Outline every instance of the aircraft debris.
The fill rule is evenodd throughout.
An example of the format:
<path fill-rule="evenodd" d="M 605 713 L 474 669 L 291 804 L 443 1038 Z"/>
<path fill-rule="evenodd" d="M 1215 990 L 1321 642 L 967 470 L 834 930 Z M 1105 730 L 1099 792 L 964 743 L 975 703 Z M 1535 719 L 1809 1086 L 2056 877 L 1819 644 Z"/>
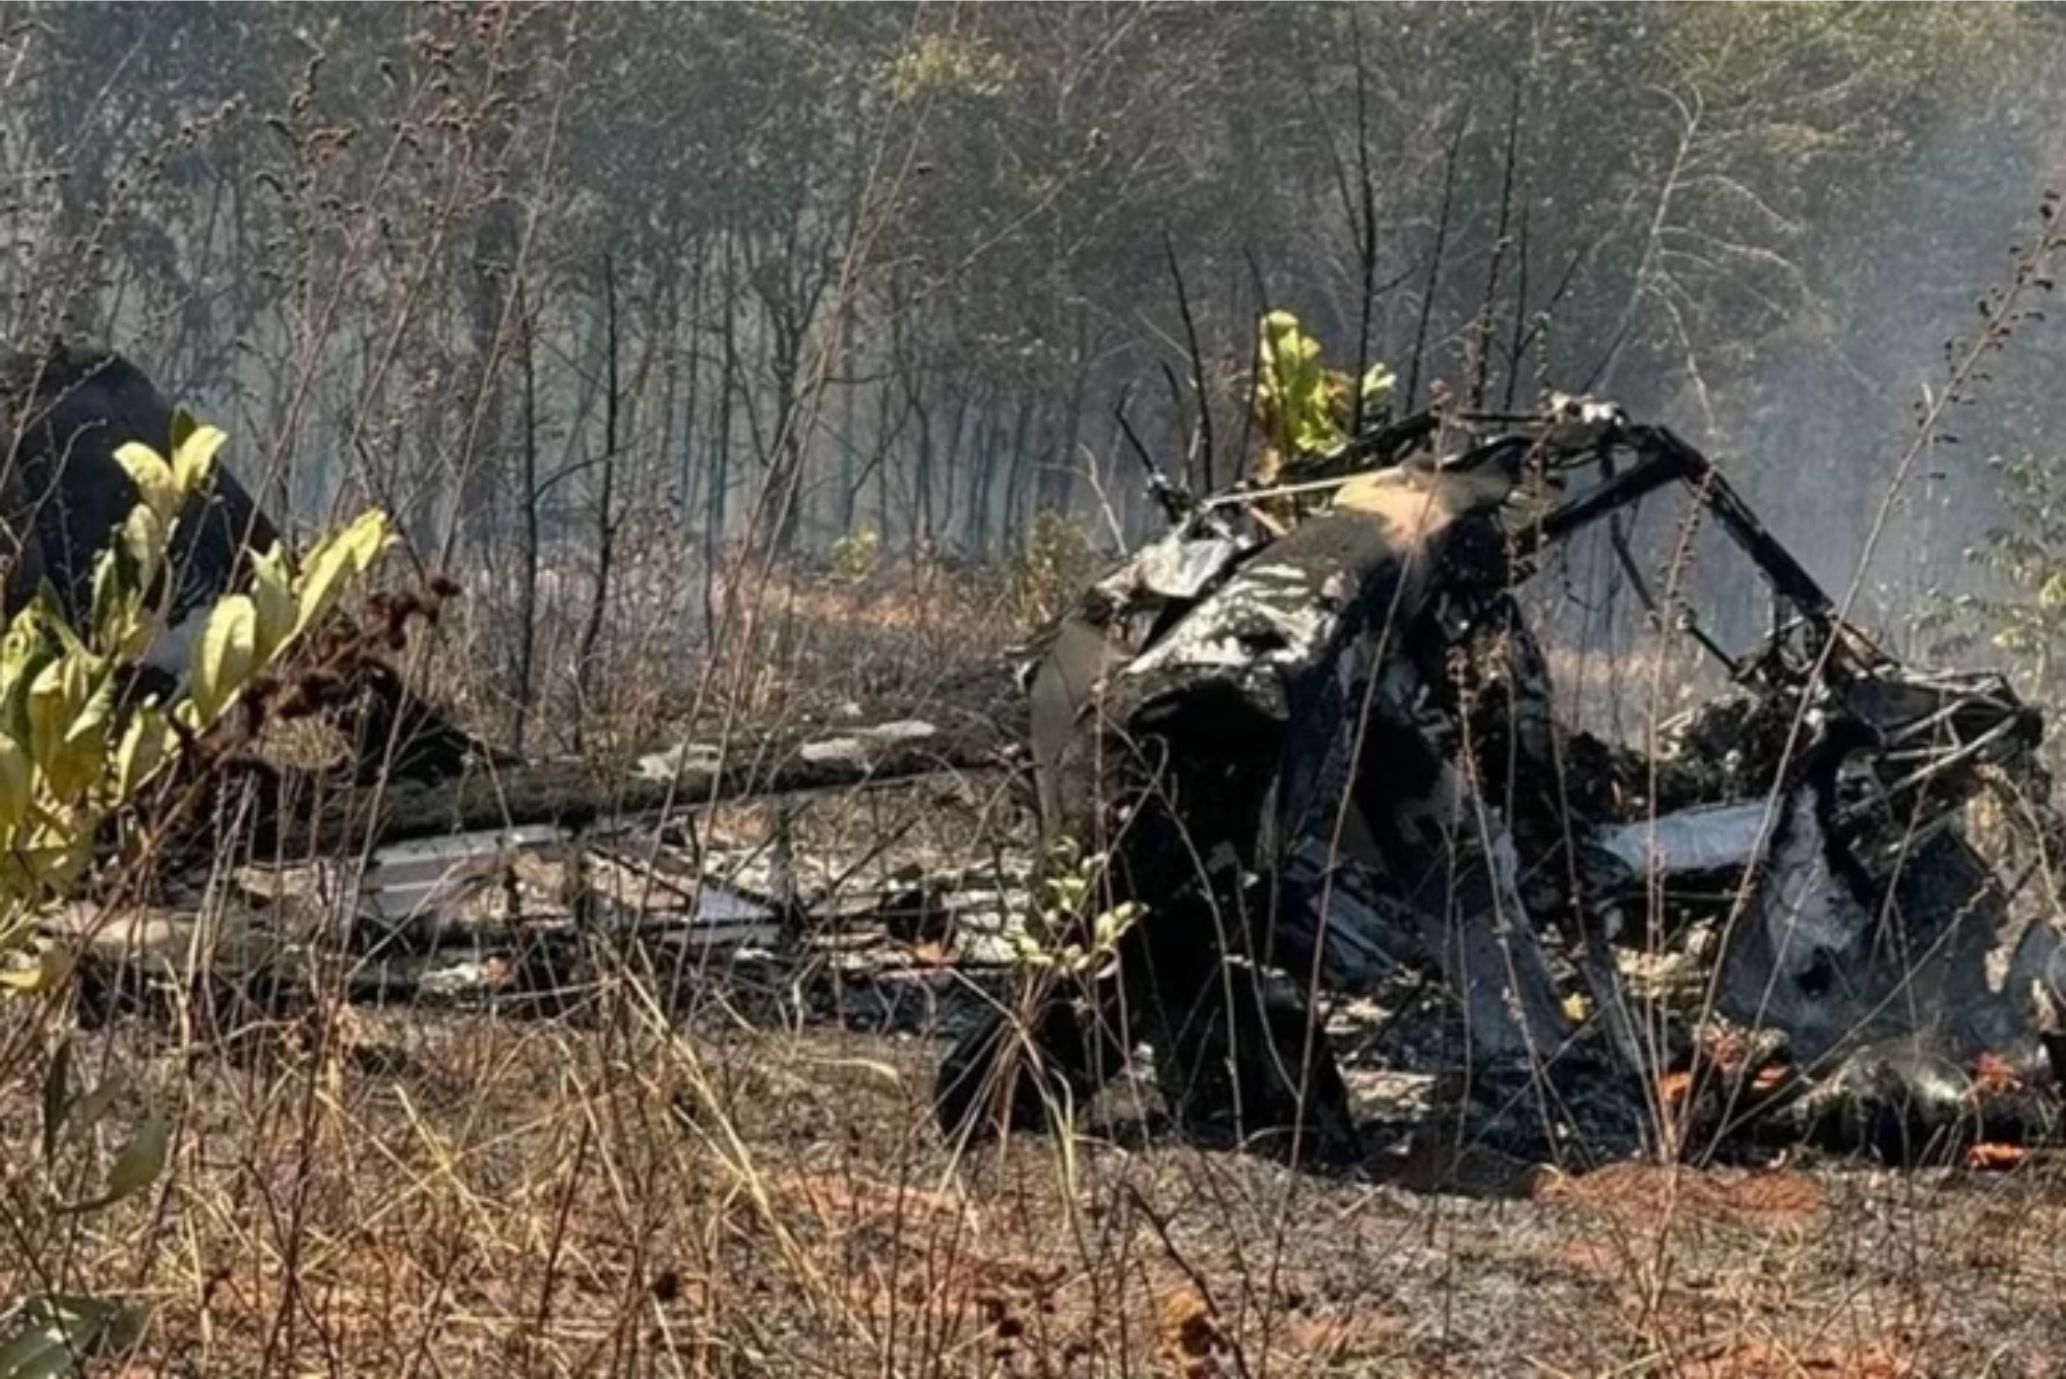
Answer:
<path fill-rule="evenodd" d="M 1037 1123 L 1053 1103 L 1081 1104 L 1150 1044 L 1157 1079 L 1180 1121 L 1297 1141 L 1307 1156 L 1358 1152 L 1343 1085 L 1310 992 L 1352 992 L 1403 966 L 1437 973 L 1458 1002 L 1472 1059 L 1485 1081 L 1617 1082 L 1640 1101 L 1641 1028 L 1680 1030 L 1668 1059 L 1693 1057 L 1687 1032 L 1713 1016 L 1777 1036 L 1791 1065 L 1769 1125 L 1887 1151 L 1942 1137 L 1970 1090 L 1963 1068 L 1990 1051 L 2057 1082 L 2038 1045 L 2061 994 L 2057 897 L 2033 862 L 2066 839 L 2035 753 L 2044 725 L 1999 675 L 1925 672 L 1898 661 L 1853 624 L 1700 452 L 1602 399 L 1558 397 L 1536 415 L 1431 414 L 1381 426 L 1354 451 L 1352 472 L 1208 498 L 1087 595 L 1048 635 L 1024 678 L 1045 840 L 1103 860 L 1078 925 L 1140 907 L 1096 978 L 1062 983 L 1043 973 L 948 1052 L 935 1097 L 944 1129 L 980 1133 L 998 1114 Z M 1650 755 L 1560 721 L 1547 658 L 1516 597 L 1566 542 L 1669 486 L 1752 562 L 1780 611 L 1762 644 L 1737 657 L 1721 649 L 1687 610 L 1675 625 L 1722 660 L 1729 689 L 1667 727 Z M 1715 936 L 1692 994 L 1633 990 L 1631 956 L 1687 944 L 1695 930 Z M 1302 506 L 1237 526 L 1242 507 L 1290 493 Z"/>

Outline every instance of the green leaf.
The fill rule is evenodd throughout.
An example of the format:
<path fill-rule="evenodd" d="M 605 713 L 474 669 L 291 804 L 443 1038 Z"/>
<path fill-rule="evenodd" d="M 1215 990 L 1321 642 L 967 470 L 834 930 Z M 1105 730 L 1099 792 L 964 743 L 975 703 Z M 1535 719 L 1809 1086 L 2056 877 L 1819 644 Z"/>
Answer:
<path fill-rule="evenodd" d="M 92 586 L 91 624 L 97 649 L 124 659 L 132 659 L 141 652 L 146 623 L 143 613 L 144 584 L 136 575 L 140 565 L 125 536 L 126 524 L 111 545 L 96 557 Z M 131 511 L 155 522 L 148 507 L 140 505 Z"/>
<path fill-rule="evenodd" d="M 1387 409 L 1391 406 L 1396 385 L 1395 374 L 1382 363 L 1371 365 L 1364 375 L 1362 390 L 1366 411 Z"/>
<path fill-rule="evenodd" d="M 148 1116 L 130 1143 L 119 1155 L 110 1175 L 106 1201 L 117 1201 L 149 1188 L 163 1172 L 169 1151 L 171 1127 L 165 1116 L 154 1113 Z"/>
<path fill-rule="evenodd" d="M 92 834 L 90 829 L 41 830 L 39 841 L 27 847 L 19 845 L 6 860 L 11 869 L 7 874 L 43 893 L 64 894 L 79 880 L 92 856 Z"/>
<path fill-rule="evenodd" d="M 62 802 L 72 799 L 98 775 L 100 755 L 105 751 L 105 729 L 114 709 L 113 681 L 98 658 L 79 647 L 46 664 L 30 685 L 27 711 L 30 758 L 45 774 L 50 789 Z"/>
<path fill-rule="evenodd" d="M 196 649 L 191 684 L 191 701 L 200 727 L 212 723 L 243 688 L 256 668 L 256 606 L 250 597 L 240 594 L 224 598 L 211 612 Z"/>
<path fill-rule="evenodd" d="M 6 1326 L 9 1337 L 0 1347 L 0 1379 L 53 1379 L 84 1374 L 86 1361 L 130 1348 L 142 1330 L 142 1314 L 129 1306 L 85 1295 L 47 1294 L 29 1298 L 9 1317 Z"/>
<path fill-rule="evenodd" d="M 108 635 L 108 628 L 124 588 L 116 550 L 110 548 L 99 553 L 95 560 L 92 581 L 91 618 L 104 646 L 117 639 Z"/>
<path fill-rule="evenodd" d="M 83 670 L 75 657 L 65 656 L 49 661 L 30 684 L 28 695 L 28 745 L 35 764 L 46 770 L 57 754 L 78 704 L 84 697 Z"/>
<path fill-rule="evenodd" d="M 1334 454 L 1347 439 L 1336 414 L 1348 391 L 1348 379 L 1321 367 L 1319 343 L 1304 333 L 1296 316 L 1280 309 L 1262 317 L 1258 350 L 1257 404 L 1275 447 L 1280 453 Z M 1382 366 L 1365 374 L 1366 387 L 1376 380 Z"/>
<path fill-rule="evenodd" d="M 321 545 L 309 556 L 299 591 L 295 636 L 305 632 L 330 610 L 350 579 L 364 573 L 389 542 L 385 515 L 373 509 L 360 515 L 349 527 Z"/>
<path fill-rule="evenodd" d="M 137 442 L 129 442 L 116 449 L 115 457 L 135 484 L 143 501 L 166 523 L 171 520 L 180 497 L 171 465 L 151 447 Z"/>
<path fill-rule="evenodd" d="M 284 547 L 276 542 L 269 551 L 253 560 L 252 597 L 255 605 L 257 654 L 261 664 L 269 663 L 273 656 L 291 640 L 299 621 L 297 603 L 292 589 Z"/>
<path fill-rule="evenodd" d="M 1145 911 L 1139 903 L 1129 901 L 1099 915 L 1094 923 L 1094 944 L 1099 951 L 1108 952 L 1116 948 L 1120 940 Z"/>
<path fill-rule="evenodd" d="M 25 683 L 33 672 L 32 659 L 43 644 L 31 611 L 26 609 L 8 627 L 5 637 L 0 639 L 0 692 L 12 690 Z"/>
<path fill-rule="evenodd" d="M 116 753 L 113 797 L 116 803 L 125 803 L 131 800 L 169 756 L 175 740 L 171 733 L 163 711 L 150 704 L 136 710 L 126 725 Z"/>
<path fill-rule="evenodd" d="M 31 967 L 0 970 L 0 989 L 19 994 L 34 994 L 52 989 L 59 985 L 69 973 L 72 965 L 68 956 L 55 947 L 48 947 L 39 954 L 37 963 Z"/>
<path fill-rule="evenodd" d="M 148 1189 L 162 1173 L 168 1157 L 171 1127 L 167 1119 L 154 1112 L 147 1116 L 130 1141 L 118 1155 L 109 1175 L 106 1191 L 97 1198 L 70 1206 L 69 1211 L 80 1212 L 99 1210 Z"/>
<path fill-rule="evenodd" d="M 211 425 L 198 425 L 178 443 L 169 468 L 173 487 L 181 499 L 200 491 L 211 477 L 216 457 L 227 438 L 223 431 Z"/>
<path fill-rule="evenodd" d="M 17 741 L 4 734 L 0 734 L 0 838 L 11 841 L 14 832 L 28 813 L 33 797 L 33 771 L 29 758 Z"/>
<path fill-rule="evenodd" d="M 83 1094 L 74 1101 L 66 1118 L 68 1124 L 80 1132 L 88 1131 L 101 1120 L 115 1104 L 124 1089 L 124 1083 L 119 1075 L 111 1075 L 97 1086 Z"/>
<path fill-rule="evenodd" d="M 47 581 L 39 588 L 30 605 L 39 635 L 56 656 L 82 652 L 87 648 L 68 620 L 66 612 L 53 587 Z"/>
<path fill-rule="evenodd" d="M 52 792 L 60 799 L 71 799 L 101 778 L 105 770 L 108 740 L 115 718 L 115 681 L 108 675 L 91 694 L 66 729 L 61 743 L 47 769 Z"/>
<path fill-rule="evenodd" d="M 147 505 L 139 505 L 131 511 L 123 525 L 118 538 L 134 567 L 138 590 L 147 588 L 155 578 L 163 558 L 168 536 L 167 522 Z"/>

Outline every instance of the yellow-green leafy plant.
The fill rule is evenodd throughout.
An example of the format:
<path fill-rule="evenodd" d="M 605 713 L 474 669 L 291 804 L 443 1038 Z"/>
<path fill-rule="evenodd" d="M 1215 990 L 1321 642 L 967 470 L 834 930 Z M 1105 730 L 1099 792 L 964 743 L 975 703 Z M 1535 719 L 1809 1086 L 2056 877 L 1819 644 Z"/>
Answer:
<path fill-rule="evenodd" d="M 60 949 L 48 949 L 36 963 L 20 963 L 40 921 L 78 896 L 105 824 L 138 806 L 184 750 L 238 730 L 231 711 L 285 660 L 364 579 L 391 538 L 385 516 L 371 510 L 294 562 L 279 545 L 252 560 L 249 591 L 225 594 L 208 609 L 184 686 L 167 701 L 123 702 L 122 690 L 162 629 L 173 580 L 167 566 L 181 512 L 207 485 L 225 434 L 177 414 L 168 457 L 143 444 L 124 445 L 115 455 L 142 496 L 93 567 L 90 610 L 79 626 L 68 620 L 47 584 L 0 633 L 0 990 L 22 996 L 57 988 L 65 970 Z M 65 1147 L 86 1141 L 129 1090 L 115 1073 L 90 1090 L 74 1091 L 68 1041 L 58 1039 L 42 1084 L 42 1149 L 52 1189 L 47 1209 L 57 1217 L 99 1210 L 149 1189 L 165 1169 L 172 1143 L 172 1119 L 149 1101 L 102 1175 L 100 1191 L 69 1198 L 54 1185 L 81 1175 L 59 1172 Z M 142 1320 L 134 1307 L 78 1293 L 45 1292 L 18 1301 L 0 1322 L 0 1379 L 69 1375 L 132 1343 Z"/>
<path fill-rule="evenodd" d="M 1042 897 L 1023 932 L 1014 941 L 1016 958 L 1027 967 L 1094 979 L 1109 975 L 1116 963 L 1121 940 L 1146 913 L 1144 905 L 1131 900 L 1108 906 L 1100 905 L 1103 878 L 1107 860 L 1102 854 L 1084 854 L 1072 841 L 1064 840 L 1053 848 L 1042 884 Z"/>
<path fill-rule="evenodd" d="M 1332 458 L 1346 447 L 1354 420 L 1356 397 L 1349 374 L 1323 366 L 1319 341 L 1305 333 L 1295 314 L 1279 309 L 1263 316 L 1259 330 L 1255 408 L 1267 448 L 1258 472 L 1265 482 L 1272 482 L 1298 457 Z M 1378 362 L 1365 369 L 1360 386 L 1364 420 L 1369 421 L 1389 413 L 1396 381 L 1389 368 Z"/>
<path fill-rule="evenodd" d="M 871 526 L 864 525 L 837 539 L 831 549 L 831 559 L 835 576 L 846 583 L 860 583 L 875 571 L 881 552 L 881 535 Z"/>
<path fill-rule="evenodd" d="M 161 630 L 171 579 L 166 566 L 182 508 L 207 485 L 225 433 L 180 414 L 169 459 L 144 444 L 125 444 L 116 456 L 142 496 L 93 566 L 89 617 L 74 628 L 47 586 L 10 620 L 0 642 L 0 952 L 16 947 L 34 922 L 69 897 L 85 872 L 98 833 L 111 816 L 134 802 L 175 756 L 181 740 L 207 733 L 258 678 L 273 670 L 366 574 L 392 538 L 384 514 L 370 510 L 294 563 L 279 545 L 251 561 L 250 591 L 225 594 L 207 613 L 184 688 L 167 703 L 150 697 L 118 714 L 118 694 Z"/>
<path fill-rule="evenodd" d="M 1043 627 L 1056 618 L 1076 599 L 1102 563 L 1090 536 L 1081 523 L 1058 511 L 1040 510 L 1034 516 L 1011 570 L 1013 592 L 1021 620 L 1027 627 Z"/>

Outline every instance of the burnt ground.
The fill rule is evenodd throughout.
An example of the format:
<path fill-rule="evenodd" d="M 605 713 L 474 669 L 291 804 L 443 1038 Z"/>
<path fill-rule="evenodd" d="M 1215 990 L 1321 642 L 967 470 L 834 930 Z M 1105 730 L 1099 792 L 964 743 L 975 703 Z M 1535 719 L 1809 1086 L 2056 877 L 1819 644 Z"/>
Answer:
<path fill-rule="evenodd" d="M 2066 1315 L 2066 1183 L 2042 1152 L 2006 1172 L 1898 1172 L 1813 1156 L 1702 1170 L 1627 1158 L 1558 1170 L 1457 1127 L 1443 1077 L 1386 1067 L 1383 1039 L 1358 1054 L 1352 1079 L 1371 1120 L 1371 1161 L 1338 1175 L 1296 1171 L 1262 1156 L 1185 1144 L 1159 1128 L 1150 1093 L 1122 1085 L 1070 1137 L 1022 1136 L 955 1157 L 936 1138 L 924 1103 L 940 1041 L 969 998 L 945 970 L 929 978 L 858 982 L 840 997 L 743 974 L 699 983 L 699 1005 L 669 1025 L 637 980 L 599 982 L 545 1019 L 480 1011 L 344 1010 L 199 1051 L 161 1026 L 116 1021 L 75 1055 L 87 1083 L 106 1065 L 142 1070 L 111 1122 L 147 1095 L 185 1109 L 171 1172 L 154 1193 L 99 1215 L 40 1217 L 33 1116 L 6 1120 L 11 1292 L 37 1276 L 120 1294 L 151 1310 L 127 1374 L 1294 1375 L 1956 1375 L 2053 1373 Z M 68 1148 L 79 1196 L 120 1136 Z"/>
<path fill-rule="evenodd" d="M 995 921 L 1026 872 L 1025 835 L 995 780 L 974 776 L 812 809 L 795 821 L 795 882 L 829 926 L 803 965 L 659 945 L 638 959 L 535 970 L 476 935 L 421 960 L 475 984 L 440 1002 L 422 979 L 403 1005 L 347 1005 L 374 959 L 328 948 L 295 957 L 304 1002 L 291 1017 L 211 1007 L 217 987 L 203 982 L 80 1034 L 72 1063 L 81 1092 L 119 1070 L 127 1086 L 93 1133 L 63 1135 L 53 1172 L 38 1145 L 39 1061 L 0 1064 L 0 1296 L 60 1288 L 120 1297 L 149 1317 L 132 1353 L 105 1370 L 135 1375 L 1287 1376 L 1292 1375 L 1882 1376 L 2051 1374 L 2066 1315 L 2066 1163 L 2035 1150 L 2004 1171 L 1898 1171 L 1802 1151 L 1741 1155 L 1725 1166 L 1675 1166 L 1649 1157 L 1625 1087 L 1571 1089 L 1561 1117 L 1509 1089 L 1464 1086 L 1462 1040 L 1437 1001 L 1402 989 L 1341 1004 L 1334 1025 L 1368 1141 L 1365 1163 L 1326 1174 L 1174 1135 L 1144 1077 L 1113 1088 L 1067 1136 L 1023 1135 L 956 1155 L 939 1141 L 926 1103 L 938 1057 L 995 984 Z M 95 1214 L 59 1210 L 97 1190 L 146 1105 L 178 1113 L 170 1167 L 150 1192 Z M 762 893 L 773 886 L 769 807 L 742 805 L 703 820 L 704 863 Z M 926 902 L 897 922 L 848 919 L 959 866 L 955 939 Z M 0 1006 L 0 1051 L 17 1043 L 35 1012 Z"/>
<path fill-rule="evenodd" d="M 1333 1024 L 1367 1138 L 1367 1161 L 1342 1172 L 1297 1171 L 1265 1155 L 1185 1142 L 1163 1122 L 1145 1076 L 1109 1090 L 1067 1136 L 1027 1135 L 953 1154 L 935 1134 L 927 1102 L 937 1059 L 996 986 L 996 969 L 922 917 L 902 935 L 838 923 L 798 966 L 747 950 L 641 949 L 432 1002 L 427 981 L 403 1005 L 348 1005 L 364 956 L 315 954 L 291 1016 L 212 1006 L 219 984 L 202 983 L 80 1033 L 72 1056 L 75 1089 L 125 1082 L 98 1128 L 62 1136 L 50 1171 L 38 1143 L 40 1061 L 8 1062 L 0 1120 L 0 1293 L 68 1289 L 121 1297 L 149 1316 L 132 1354 L 107 1373 L 192 1375 L 1237 1376 L 1300 1375 L 1888 1376 L 2049 1374 L 2066 1324 L 2066 1162 L 2038 1149 L 2002 1170 L 1898 1170 L 1801 1151 L 1739 1154 L 1729 1165 L 1670 1166 L 1645 1153 L 1652 1127 L 1628 1123 L 1626 1086 L 1571 1086 L 1561 1110 L 1462 1079 L 1462 1040 L 1441 1003 L 1407 987 L 1341 1004 Z M 973 784 L 966 809 L 919 791 L 908 830 L 895 798 L 805 821 L 800 858 L 847 876 L 856 836 L 904 840 L 878 858 L 880 888 L 980 848 L 995 797 Z M 102 1213 L 60 1210 L 96 1191 L 147 1105 L 178 1114 L 170 1167 L 151 1191 Z M 42 1044 L 32 1010 L 15 1004 L 0 1049 Z M 521 953 L 466 961 L 466 970 L 522 967 Z"/>

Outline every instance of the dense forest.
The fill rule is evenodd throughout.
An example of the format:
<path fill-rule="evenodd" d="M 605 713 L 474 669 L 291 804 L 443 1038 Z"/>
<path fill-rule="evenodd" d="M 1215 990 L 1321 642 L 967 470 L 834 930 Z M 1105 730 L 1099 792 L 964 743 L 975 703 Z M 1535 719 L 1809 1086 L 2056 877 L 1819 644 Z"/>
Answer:
<path fill-rule="evenodd" d="M 1290 308 L 1331 350 L 1389 364 L 1407 404 L 1445 386 L 1513 406 L 1549 387 L 1602 391 L 1709 448 L 1820 576 L 1840 587 L 1863 560 L 1876 613 L 1907 615 L 1934 591 L 1982 586 L 1969 550 L 2000 521 L 1993 456 L 2047 456 L 2063 405 L 2047 385 L 2066 344 L 2042 327 L 2023 332 L 1964 413 L 1958 448 L 1933 449 L 1869 540 L 1915 405 L 2066 161 L 2053 103 L 2066 81 L 2059 15 L 2046 7 L 1026 5 L 453 6 L 13 7 L 4 39 L 4 275 L 9 339 L 90 336 L 120 348 L 233 435 L 233 462 L 300 524 L 370 502 L 395 512 L 417 561 L 462 574 L 502 692 L 522 705 L 662 628 L 683 657 L 710 643 L 725 562 L 756 554 L 815 560 L 847 541 L 957 567 L 1010 560 L 1049 513 L 1108 550 L 1156 521 L 1118 418 L 1194 486 L 1226 482 L 1240 463 L 1257 313 Z"/>

